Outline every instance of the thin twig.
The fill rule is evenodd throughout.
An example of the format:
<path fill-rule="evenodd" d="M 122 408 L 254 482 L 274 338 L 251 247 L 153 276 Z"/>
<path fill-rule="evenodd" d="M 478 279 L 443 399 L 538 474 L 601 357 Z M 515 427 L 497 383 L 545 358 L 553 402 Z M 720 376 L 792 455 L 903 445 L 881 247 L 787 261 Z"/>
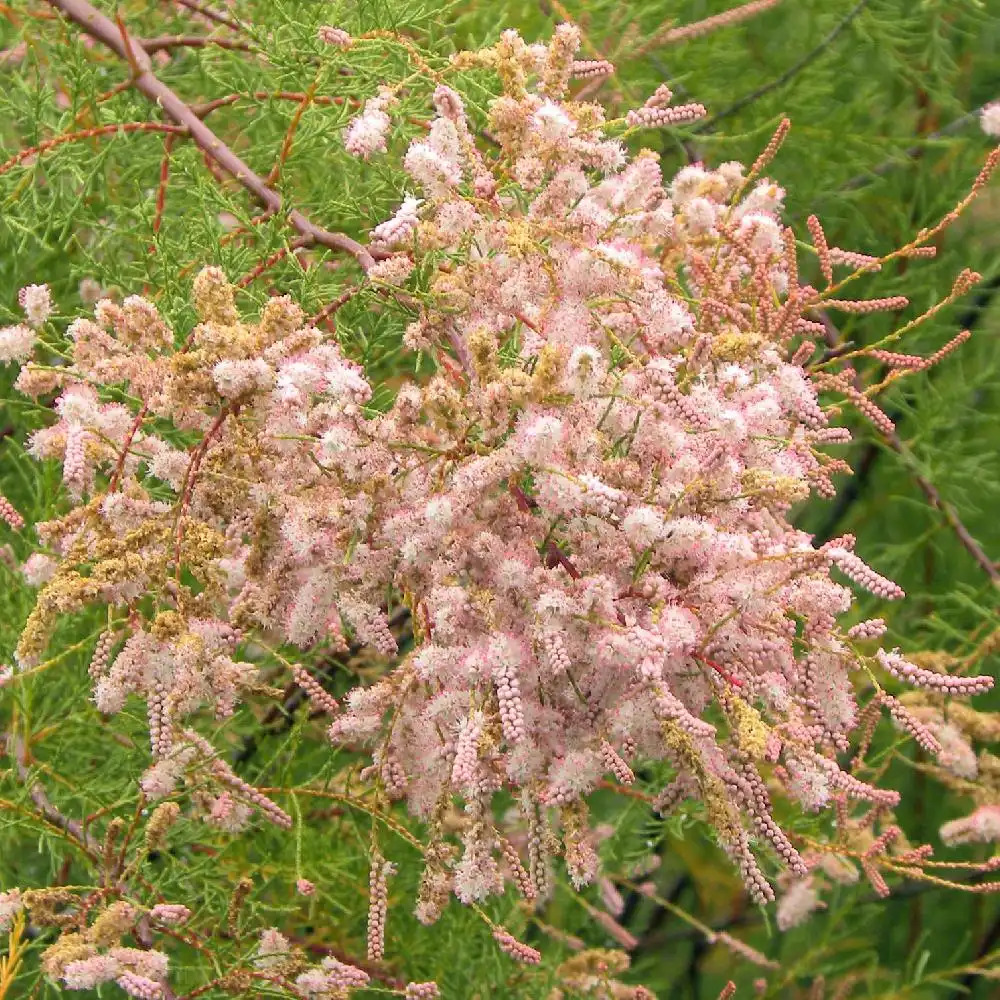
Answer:
<path fill-rule="evenodd" d="M 116 123 L 62 134 L 41 142 L 34 146 L 22 150 L 0 165 L 0 176 L 14 167 L 33 157 L 57 146 L 68 143 L 106 135 L 127 134 L 134 132 L 142 132 L 176 134 L 187 134 L 186 126 L 154 122 L 130 122 L 126 123 Z"/>
<path fill-rule="evenodd" d="M 162 223 L 165 207 L 167 188 L 169 179 L 170 160 L 175 133 L 168 133 L 165 138 L 160 170 L 160 174 L 155 203 L 155 213 L 152 227 L 154 236 L 159 233 Z"/>
<path fill-rule="evenodd" d="M 881 433 L 882 438 L 892 450 L 901 456 L 917 484 L 931 505 L 940 512 L 962 545 L 987 575 L 995 587 L 1000 585 L 1000 571 L 967 528 L 952 505 L 942 498 L 934 484 L 918 471 L 898 432 L 893 431 L 889 434 Z M 838 329 L 825 314 L 819 314 L 825 330 L 824 339 L 831 348 L 837 348 L 843 339 Z M 864 385 L 856 369 L 849 362 L 845 367 L 857 389 L 863 391 Z"/>
<path fill-rule="evenodd" d="M 859 0 L 844 17 L 816 46 L 775 79 L 747 94 L 693 129 L 694 132 L 703 132 L 711 128 L 720 121 L 731 116 L 767 94 L 786 85 L 823 54 L 826 50 L 871 1 Z"/>
<path fill-rule="evenodd" d="M 185 47 L 190 48 L 197 48 L 214 46 L 226 49 L 248 51 L 252 48 L 250 42 L 240 39 L 233 39 L 222 36 L 174 35 L 164 35 L 139 40 L 138 44 L 148 55 L 159 51 Z"/>
<path fill-rule="evenodd" d="M 289 91 L 270 91 L 263 90 L 244 93 L 232 93 L 203 103 L 191 105 L 191 109 L 200 119 L 218 109 L 234 103 L 240 100 L 282 100 L 293 101 L 301 103 L 307 96 L 305 92 Z M 332 105 L 341 106 L 346 104 L 355 107 L 360 107 L 362 102 L 356 99 L 337 96 L 321 95 L 313 95 L 311 102 L 320 105 Z"/>
<path fill-rule="evenodd" d="M 14 762 L 20 779 L 25 786 L 32 800 L 46 820 L 72 836 L 87 850 L 96 855 L 100 854 L 102 846 L 97 839 L 87 832 L 81 823 L 66 816 L 52 803 L 43 787 L 32 778 L 27 762 L 27 750 L 19 738 L 12 734 L 8 737 L 10 754 Z"/>
<path fill-rule="evenodd" d="M 281 170 L 290 154 L 296 133 L 304 113 L 312 102 L 318 80 L 314 80 L 304 95 L 293 114 L 290 122 L 276 162 L 265 179 L 267 184 L 273 184 L 278 180 Z"/>
<path fill-rule="evenodd" d="M 311 326 L 318 326 L 322 323 L 326 323 L 334 313 L 340 309 L 347 302 L 360 291 L 358 287 L 353 287 L 347 289 L 340 295 L 325 306 L 317 313 L 311 317 L 307 323 Z"/>
<path fill-rule="evenodd" d="M 195 0 L 176 0 L 176 2 L 192 11 L 201 15 L 209 20 L 219 24 L 224 25 L 236 31 L 246 31 L 245 27 L 238 22 L 227 15 L 213 10 Z"/>
<path fill-rule="evenodd" d="M 236 282 L 236 287 L 245 288 L 264 273 L 287 256 L 294 253 L 303 246 L 308 244 L 307 240 L 301 238 L 288 245 L 283 247 L 276 251 L 265 260 L 260 263 Z"/>
<path fill-rule="evenodd" d="M 985 104 L 960 116 L 945 126 L 924 136 L 920 144 L 912 145 L 896 156 L 889 158 L 866 172 L 851 178 L 838 188 L 837 192 L 855 190 L 865 186 L 878 177 L 919 157 L 926 149 L 929 143 L 960 131 L 968 125 L 979 119 Z"/>

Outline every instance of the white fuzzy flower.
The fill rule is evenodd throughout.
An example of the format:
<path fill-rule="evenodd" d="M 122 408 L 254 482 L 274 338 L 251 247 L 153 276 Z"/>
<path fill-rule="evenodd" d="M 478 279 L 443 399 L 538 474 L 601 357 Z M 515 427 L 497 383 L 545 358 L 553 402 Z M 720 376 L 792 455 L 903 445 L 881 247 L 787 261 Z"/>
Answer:
<path fill-rule="evenodd" d="M 995 101 L 986 105 L 982 110 L 980 116 L 980 124 L 983 132 L 987 135 L 993 137 L 1000 137 L 1000 101 Z"/>
<path fill-rule="evenodd" d="M 560 106 L 548 100 L 532 115 L 532 122 L 540 138 L 547 143 L 555 144 L 567 141 L 576 131 L 576 124 Z"/>
<path fill-rule="evenodd" d="M 5 892 L 0 893 L 0 932 L 7 931 L 14 919 L 23 907 L 23 903 L 20 890 L 16 888 Z"/>
<path fill-rule="evenodd" d="M 272 387 L 274 380 L 274 372 L 268 364 L 261 359 L 251 359 L 249 360 L 224 360 L 217 363 L 212 370 L 213 380 L 220 394 L 227 398 L 233 398 L 254 390 L 265 390 Z"/>
<path fill-rule="evenodd" d="M 782 896 L 778 903 L 776 917 L 778 928 L 782 931 L 786 931 L 803 923 L 814 911 L 822 906 L 812 878 L 806 878 L 795 881 Z"/>
<path fill-rule="evenodd" d="M 414 270 L 414 262 L 404 254 L 399 254 L 385 259 L 376 263 L 368 272 L 368 276 L 371 280 L 381 282 L 385 284 L 399 286 L 403 284 Z"/>
<path fill-rule="evenodd" d="M 385 110 L 390 98 L 384 95 L 367 100 L 362 112 L 351 121 L 343 133 L 344 145 L 348 152 L 357 157 L 367 160 L 376 152 L 385 153 L 387 146 L 387 135 L 391 125 L 391 120 Z"/>
<path fill-rule="evenodd" d="M 632 509 L 625 517 L 622 523 L 622 529 L 631 542 L 639 549 L 647 548 L 660 538 L 663 532 L 664 522 L 662 515 L 655 509 L 645 506 L 641 506 Z"/>
<path fill-rule="evenodd" d="M 563 424 L 557 417 L 542 415 L 521 423 L 518 429 L 516 446 L 519 456 L 525 461 L 534 465 L 543 465 L 552 457 L 559 445 L 563 432 Z"/>
<path fill-rule="evenodd" d="M 40 587 L 51 579 L 57 567 L 57 561 L 44 553 L 33 553 L 21 567 L 21 572 L 27 584 L 32 587 Z"/>
<path fill-rule="evenodd" d="M 23 362 L 29 359 L 32 353 L 35 341 L 35 333 L 30 327 L 24 324 L 18 324 L 0 329 L 0 362 L 8 362 L 12 361 Z"/>

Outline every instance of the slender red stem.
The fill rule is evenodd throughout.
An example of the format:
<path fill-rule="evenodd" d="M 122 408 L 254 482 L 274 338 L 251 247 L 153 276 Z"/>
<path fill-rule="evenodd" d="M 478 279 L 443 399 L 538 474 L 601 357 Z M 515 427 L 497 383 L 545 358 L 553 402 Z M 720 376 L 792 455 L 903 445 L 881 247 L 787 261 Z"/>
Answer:
<path fill-rule="evenodd" d="M 744 687 L 744 682 L 732 675 L 723 667 L 716 662 L 698 653 L 692 653 L 693 658 L 709 666 L 720 674 L 729 683 L 737 687 Z"/>
<path fill-rule="evenodd" d="M 144 403 L 136 416 L 127 436 L 120 454 L 110 482 L 109 492 L 115 492 L 117 488 L 129 450 L 136 433 L 137 433 L 148 410 L 148 404 Z"/>
<path fill-rule="evenodd" d="M 26 160 L 61 145 L 107 135 L 124 134 L 139 132 L 178 134 L 187 134 L 186 126 L 154 122 L 130 122 L 105 125 L 63 134 L 44 141 L 32 147 L 22 150 L 0 165 L 0 176 Z"/>
<path fill-rule="evenodd" d="M 155 213 L 153 224 L 153 233 L 157 234 L 161 228 L 165 204 L 167 187 L 169 176 L 170 156 L 175 136 L 176 135 L 172 133 L 167 135 L 164 141 L 164 150 L 160 168 L 159 184 L 157 191 Z"/>

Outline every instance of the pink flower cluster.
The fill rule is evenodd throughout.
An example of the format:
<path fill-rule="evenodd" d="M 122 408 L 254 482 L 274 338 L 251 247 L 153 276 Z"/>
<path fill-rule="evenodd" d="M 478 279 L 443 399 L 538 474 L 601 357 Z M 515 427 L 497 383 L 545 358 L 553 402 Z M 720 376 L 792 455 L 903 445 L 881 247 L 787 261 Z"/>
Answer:
<path fill-rule="evenodd" d="M 694 797 L 757 900 L 774 897 L 760 855 L 803 877 L 808 867 L 774 819 L 766 774 L 809 810 L 850 797 L 889 806 L 897 798 L 842 771 L 835 758 L 859 718 L 852 672 L 869 661 L 855 646 L 881 633 L 875 621 L 847 633 L 837 625 L 854 598 L 838 575 L 887 599 L 903 592 L 863 563 L 848 536 L 819 548 L 790 522 L 790 507 L 814 491 L 830 496 L 836 463 L 823 450 L 850 437 L 829 425 L 808 367 L 822 294 L 799 279 L 794 233 L 779 218 L 785 192 L 756 167 L 688 165 L 668 179 L 649 150 L 630 158 L 600 106 L 569 99 L 569 80 L 605 70 L 576 60 L 579 32 L 562 25 L 547 48 L 507 31 L 493 48 L 455 57 L 456 68 L 496 72 L 503 87 L 485 122 L 497 146 L 483 148 L 458 93 L 438 85 L 430 129 L 411 143 L 402 164 L 416 193 L 372 233 L 385 261 L 371 288 L 418 311 L 403 340 L 437 360 L 437 374 L 403 384 L 386 413 L 374 409 L 368 377 L 288 299 L 272 298 L 253 323 L 242 319 L 223 273 L 209 267 L 194 282 L 198 323 L 182 345 L 148 300 L 104 301 L 70 327 L 72 364 L 54 373 L 26 364 L 18 385 L 33 394 L 58 389 L 57 422 L 34 436 L 33 454 L 61 460 L 75 509 L 38 530 L 60 563 L 42 589 L 18 650 L 21 665 L 36 661 L 58 616 L 97 602 L 112 606 L 124 645 L 95 668 L 97 707 L 113 713 L 133 694 L 148 704 L 154 765 L 143 780 L 148 795 L 161 794 L 197 766 L 223 789 L 205 813 L 235 828 L 252 805 L 285 826 L 288 816 L 223 766 L 185 719 L 205 707 L 223 716 L 255 681 L 255 668 L 235 653 L 265 633 L 306 648 L 353 639 L 389 661 L 382 679 L 350 691 L 343 709 L 298 677 L 332 719 L 330 739 L 373 747 L 372 778 L 430 823 L 432 837 L 419 912 L 431 920 L 449 891 L 468 903 L 504 889 L 501 858 L 517 882 L 545 896 L 553 844 L 560 844 L 575 883 L 594 880 L 598 869 L 585 798 L 606 776 L 629 783 L 636 761 L 667 760 L 676 775 L 661 804 Z M 345 145 L 365 159 L 385 147 L 392 93 L 384 89 L 347 128 Z M 496 824 L 491 800 L 502 789 L 515 793 L 528 828 L 529 862 L 523 867 Z M 369 949 L 381 955 L 386 868 L 373 875 Z M 657 91 L 633 125 L 692 119 L 695 106 L 668 115 L 669 92 Z M 454 795 L 466 804 L 459 857 L 445 839 L 440 816 Z M 415 647 L 400 657 L 385 596 L 408 609 Z M 306 996 L 349 984 L 342 969 L 321 968 L 299 977 Z M 93 384 L 124 383 L 141 405 L 105 402 Z M 899 678 L 930 681 L 894 652 L 877 661 Z M 942 691 L 973 694 L 990 686 L 985 679 L 932 682 Z M 500 946 L 524 962 L 538 954 L 498 928 Z M 140 600 L 153 592 L 159 613 L 144 618 Z"/>

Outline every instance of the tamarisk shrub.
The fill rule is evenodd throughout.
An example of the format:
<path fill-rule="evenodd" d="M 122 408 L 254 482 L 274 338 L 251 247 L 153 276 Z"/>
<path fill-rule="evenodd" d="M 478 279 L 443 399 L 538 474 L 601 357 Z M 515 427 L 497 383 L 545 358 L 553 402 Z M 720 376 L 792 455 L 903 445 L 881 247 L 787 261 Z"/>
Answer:
<path fill-rule="evenodd" d="M 208 822 L 236 831 L 256 812 L 282 827 L 293 823 L 282 806 L 238 777 L 198 729 L 206 711 L 222 718 L 262 684 L 255 661 L 274 645 L 363 644 L 389 662 L 383 676 L 337 703 L 301 665 L 292 676 L 329 720 L 330 741 L 371 748 L 367 780 L 428 823 L 430 842 L 416 914 L 431 924 L 452 894 L 472 905 L 512 883 L 529 899 L 545 899 L 557 853 L 577 887 L 599 875 L 587 796 L 602 782 L 630 783 L 644 761 L 668 761 L 676 777 L 657 797 L 661 811 L 692 798 L 757 902 L 773 900 L 772 867 L 793 887 L 816 867 L 774 819 L 773 794 L 813 811 L 835 806 L 842 824 L 861 831 L 889 817 L 898 793 L 862 781 L 837 761 L 863 714 L 872 725 L 882 707 L 932 754 L 946 747 L 914 708 L 881 690 L 886 674 L 942 696 L 983 693 L 992 679 L 949 676 L 875 648 L 880 622 L 841 629 L 856 586 L 893 600 L 902 590 L 865 564 L 848 535 L 818 547 L 790 522 L 791 507 L 814 492 L 830 497 L 843 463 L 827 452 L 851 437 L 829 419 L 847 400 L 886 435 L 893 423 L 852 380 L 851 356 L 815 360 L 827 309 L 861 313 L 905 309 L 904 298 L 848 299 L 841 292 L 874 262 L 929 256 L 931 239 L 964 208 L 881 259 L 828 247 L 818 219 L 808 225 L 825 287 L 820 291 L 801 278 L 795 234 L 781 220 L 784 189 L 764 173 L 789 129 L 786 121 L 755 163 L 692 164 L 665 178 L 655 153 L 630 154 L 624 140 L 642 127 L 671 127 L 706 114 L 698 103 L 673 107 L 664 88 L 622 119 L 607 121 L 602 106 L 572 99 L 570 81 L 599 71 L 577 57 L 579 31 L 563 24 L 545 46 L 506 31 L 495 46 L 453 57 L 455 80 L 494 75 L 501 87 L 482 120 L 468 114 L 460 86 L 432 80 L 433 120 L 405 152 L 399 211 L 372 229 L 365 295 L 409 312 L 404 346 L 435 362 L 433 375 L 408 378 L 382 410 L 366 373 L 288 297 L 274 297 L 249 319 L 220 268 L 205 267 L 191 285 L 197 324 L 179 331 L 148 297 L 105 298 L 68 326 L 67 364 L 49 364 L 48 297 L 34 287 L 28 324 L 2 332 L 9 358 L 24 361 L 16 387 L 34 397 L 56 394 L 55 421 L 32 436 L 32 456 L 60 461 L 71 510 L 36 527 L 48 563 L 32 567 L 41 589 L 16 651 L 21 670 L 38 663 L 60 618 L 96 604 L 109 612 L 92 668 L 97 709 L 112 715 L 136 695 L 148 709 L 151 765 L 138 779 L 149 801 L 188 790 L 191 807 Z M 380 155 L 392 124 L 395 89 L 388 84 L 370 99 L 339 140 L 365 160 Z M 139 997 L 141 968 L 93 950 L 60 973 L 111 980 Z M 318 997 L 368 981 L 365 972 L 328 961 L 298 977 L 300 992 Z M 376 853 L 368 951 L 377 959 L 383 950 L 387 861 Z M 524 862 L 496 815 L 512 795 L 527 833 Z M 791 927 L 819 897 L 803 882 L 778 923 Z M 539 953 L 498 926 L 493 936 L 508 955 L 533 964 Z M 400 605 L 409 612 L 414 644 L 401 651 L 390 620 Z M 861 862 L 871 881 L 894 836 L 882 833 Z M 465 807 L 456 842 L 444 816 L 455 799 Z M 869 706 L 859 706 L 858 676 L 876 688 Z M 963 273 L 952 297 L 970 289 L 979 276 Z M 985 184 L 998 159 L 994 152 L 969 198 Z M 894 378 L 925 363 L 917 357 L 894 368 Z M 879 342 L 884 349 L 923 318 Z M 271 941 L 262 963 L 287 949 Z M 331 45 L 351 41 L 330 27 Z"/>

